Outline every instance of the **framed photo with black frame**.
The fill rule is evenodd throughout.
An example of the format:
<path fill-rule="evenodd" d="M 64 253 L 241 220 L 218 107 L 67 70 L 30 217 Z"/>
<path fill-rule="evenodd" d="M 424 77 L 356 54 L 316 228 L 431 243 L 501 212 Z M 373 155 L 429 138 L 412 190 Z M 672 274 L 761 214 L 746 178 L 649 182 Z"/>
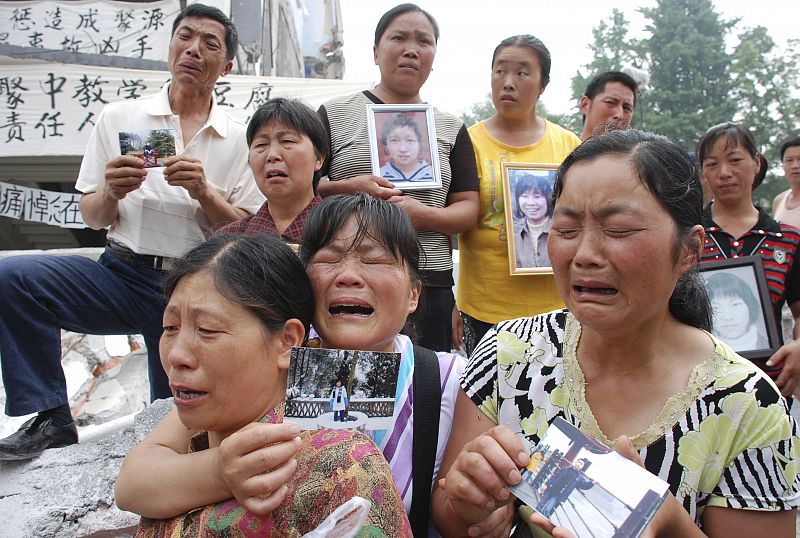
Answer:
<path fill-rule="evenodd" d="M 701 263 L 698 269 L 707 287 L 713 311 L 712 334 L 727 343 L 737 353 L 749 359 L 765 359 L 773 355 L 780 346 L 780 335 L 773 311 L 761 257 L 757 256 L 747 256 Z"/>
<path fill-rule="evenodd" d="M 382 177 L 392 182 L 395 187 L 404 191 L 413 190 L 433 189 L 441 187 L 442 183 L 434 117 L 433 106 L 428 104 L 392 105 L 384 105 L 372 104 L 367 106 L 367 112 L 372 170 L 373 175 Z"/>
<path fill-rule="evenodd" d="M 501 165 L 510 275 L 552 274 L 547 248 L 547 240 L 552 224 L 553 199 L 552 194 L 557 164 L 521 163 L 505 162 Z"/>

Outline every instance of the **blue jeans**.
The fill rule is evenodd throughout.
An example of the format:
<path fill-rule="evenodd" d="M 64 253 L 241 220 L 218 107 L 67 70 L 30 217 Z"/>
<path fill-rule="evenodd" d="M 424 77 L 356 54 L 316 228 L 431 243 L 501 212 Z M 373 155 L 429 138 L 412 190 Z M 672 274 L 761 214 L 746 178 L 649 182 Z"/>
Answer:
<path fill-rule="evenodd" d="M 345 420 L 344 416 L 345 414 L 345 410 L 335 410 L 334 413 L 334 422 L 339 421 L 344 422 Z"/>
<path fill-rule="evenodd" d="M 559 504 L 558 496 L 554 495 L 553 496 L 547 497 L 539 502 L 535 508 L 537 512 L 546 517 L 549 518 L 553 515 L 552 514 Z"/>
<path fill-rule="evenodd" d="M 67 404 L 66 381 L 61 365 L 61 348 L 60 329 L 92 334 L 143 334 L 147 348 L 151 399 L 171 396 L 167 379 L 160 362 L 158 345 L 162 330 L 163 300 L 161 289 L 164 273 L 158 270 L 132 266 L 104 253 L 97 262 L 81 256 L 19 256 L 0 260 L 0 284 L 4 292 L 4 303 L 0 309 L 0 363 L 6 395 L 6 415 L 17 416 L 38 412 Z"/>

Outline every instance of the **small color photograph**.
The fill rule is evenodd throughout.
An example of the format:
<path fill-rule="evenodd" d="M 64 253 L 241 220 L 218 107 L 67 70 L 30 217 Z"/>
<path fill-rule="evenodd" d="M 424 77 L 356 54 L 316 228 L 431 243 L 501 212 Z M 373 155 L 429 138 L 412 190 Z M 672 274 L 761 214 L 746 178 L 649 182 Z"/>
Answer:
<path fill-rule="evenodd" d="M 569 529 L 578 537 L 589 536 L 596 538 L 634 538 L 640 535 L 666 498 L 668 484 L 582 432 L 561 418 L 557 418 L 550 426 L 541 442 L 531 451 L 529 464 L 522 472 L 522 481 L 509 489 L 516 497 L 548 519 L 555 525 Z"/>
<path fill-rule="evenodd" d="M 292 349 L 288 374 L 285 417 L 305 429 L 333 428 L 358 429 L 374 438 L 373 433 L 386 430 L 390 427 L 394 409 L 400 358 L 400 353 L 392 353 L 300 347 Z"/>
<path fill-rule="evenodd" d="M 156 129 L 148 131 L 141 131 L 119 132 L 120 155 L 132 155 L 145 161 L 144 168 L 164 167 L 164 160 L 176 154 L 175 143 L 175 133 L 173 129 Z"/>

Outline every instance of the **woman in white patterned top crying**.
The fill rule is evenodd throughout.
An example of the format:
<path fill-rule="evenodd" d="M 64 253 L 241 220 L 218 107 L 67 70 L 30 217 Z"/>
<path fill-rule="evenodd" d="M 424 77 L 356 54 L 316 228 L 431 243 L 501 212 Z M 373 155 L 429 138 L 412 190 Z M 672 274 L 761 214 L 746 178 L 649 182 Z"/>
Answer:
<path fill-rule="evenodd" d="M 536 446 L 552 421 L 560 417 L 669 482 L 670 493 L 646 532 L 660 536 L 793 536 L 800 491 L 797 463 L 800 438 L 779 391 L 764 373 L 710 334 L 711 310 L 705 286 L 695 271 L 703 243 L 701 185 L 683 149 L 662 136 L 636 131 L 617 131 L 590 139 L 574 150 L 559 168 L 555 179 L 553 221 L 548 247 L 557 287 L 568 309 L 499 323 L 478 344 L 461 379 L 463 391 L 457 401 L 453 430 L 434 496 L 434 519 L 445 535 L 464 533 L 471 526 L 488 535 L 516 505 L 508 487 L 520 482 L 520 471 L 530 459 L 520 436 Z M 544 532 L 566 537 L 568 533 L 522 505 L 519 512 L 535 536 Z"/>

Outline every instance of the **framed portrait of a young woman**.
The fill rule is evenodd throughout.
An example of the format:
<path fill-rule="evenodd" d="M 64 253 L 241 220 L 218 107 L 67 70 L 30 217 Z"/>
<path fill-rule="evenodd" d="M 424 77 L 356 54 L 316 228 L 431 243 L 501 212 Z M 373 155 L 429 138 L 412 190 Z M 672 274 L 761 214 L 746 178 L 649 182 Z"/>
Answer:
<path fill-rule="evenodd" d="M 553 202 L 552 197 L 553 185 L 558 164 L 514 163 L 505 162 L 501 166 L 510 275 L 552 274 L 552 270 L 547 250 L 547 241 L 552 225 Z"/>
<path fill-rule="evenodd" d="M 701 263 L 698 269 L 706 284 L 713 311 L 712 334 L 728 344 L 733 350 L 744 357 L 752 359 L 762 359 L 771 357 L 780 346 L 780 334 L 773 311 L 761 257 L 756 255 Z"/>

